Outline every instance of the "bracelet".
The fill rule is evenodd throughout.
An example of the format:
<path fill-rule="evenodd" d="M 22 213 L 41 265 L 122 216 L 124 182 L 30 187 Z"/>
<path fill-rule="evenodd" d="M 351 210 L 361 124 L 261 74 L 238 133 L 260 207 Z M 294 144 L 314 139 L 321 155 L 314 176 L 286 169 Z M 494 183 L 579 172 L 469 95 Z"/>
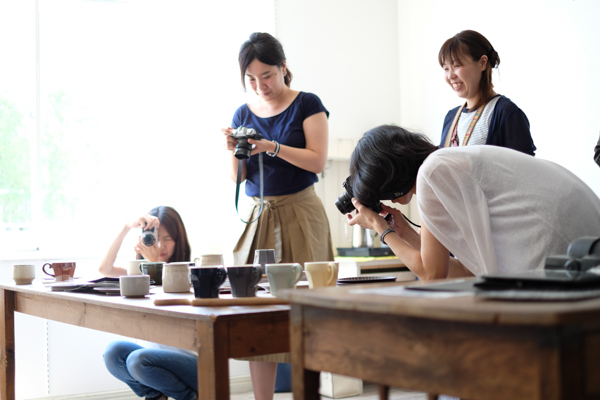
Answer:
<path fill-rule="evenodd" d="M 274 152 L 265 151 L 267 152 L 265 153 L 269 156 L 273 157 L 277 156 L 278 153 L 280 149 L 280 145 L 277 141 L 273 140 L 272 141 L 274 144 L 275 142 L 276 147 Z"/>
<path fill-rule="evenodd" d="M 384 240 L 385 236 L 390 233 L 392 232 L 396 233 L 394 229 L 390 228 L 387 228 L 380 236 L 380 242 L 384 244 L 384 245 L 388 245 L 387 244 Z"/>

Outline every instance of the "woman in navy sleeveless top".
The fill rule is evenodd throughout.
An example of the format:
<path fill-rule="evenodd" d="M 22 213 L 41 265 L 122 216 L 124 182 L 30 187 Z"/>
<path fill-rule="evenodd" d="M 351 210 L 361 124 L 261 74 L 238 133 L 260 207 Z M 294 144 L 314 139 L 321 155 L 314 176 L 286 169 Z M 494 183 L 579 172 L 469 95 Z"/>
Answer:
<path fill-rule="evenodd" d="M 253 33 L 240 49 L 239 58 L 242 85 L 246 88 L 246 79 L 257 96 L 256 100 L 243 105 L 236 110 L 230 127 L 221 130 L 226 137 L 227 148 L 231 151 L 231 177 L 235 183 L 237 179 L 239 160 L 232 154 L 238 142 L 230 134 L 241 126 L 254 129 L 266 139 L 247 141 L 254 146 L 249 159 L 242 163 L 241 180 L 246 182 L 245 186 L 246 194 L 255 201 L 249 215 L 243 215 L 244 221 L 252 221 L 258 216 L 260 207 L 260 178 L 258 157 L 262 152 L 264 168 L 264 208 L 257 222 L 248 223 L 234 250 L 234 264 L 253 264 L 255 249 L 274 249 L 277 263 L 303 263 L 313 261 L 330 261 L 334 259 L 328 220 L 321 200 L 316 196 L 313 185 L 318 179 L 317 174 L 323 171 L 326 163 L 328 142 L 328 112 L 316 95 L 290 89 L 292 75 L 287 65 L 282 46 L 277 39 L 266 33 Z M 251 358 L 250 366 L 255 396 L 257 400 L 273 399 L 276 366 L 275 362 L 290 362 L 289 352 L 282 354 Z"/>

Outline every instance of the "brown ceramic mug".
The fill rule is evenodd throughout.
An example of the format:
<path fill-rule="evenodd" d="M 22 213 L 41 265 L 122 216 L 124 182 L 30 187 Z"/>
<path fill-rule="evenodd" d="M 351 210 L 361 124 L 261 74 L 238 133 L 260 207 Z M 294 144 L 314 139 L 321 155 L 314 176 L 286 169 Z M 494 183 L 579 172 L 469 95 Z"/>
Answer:
<path fill-rule="evenodd" d="M 57 262 L 53 263 L 48 263 L 44 264 L 42 268 L 44 273 L 47 275 L 54 277 L 56 281 L 68 281 L 73 279 L 76 263 L 74 262 Z M 53 270 L 54 274 L 49 273 L 45 268 L 48 266 Z"/>

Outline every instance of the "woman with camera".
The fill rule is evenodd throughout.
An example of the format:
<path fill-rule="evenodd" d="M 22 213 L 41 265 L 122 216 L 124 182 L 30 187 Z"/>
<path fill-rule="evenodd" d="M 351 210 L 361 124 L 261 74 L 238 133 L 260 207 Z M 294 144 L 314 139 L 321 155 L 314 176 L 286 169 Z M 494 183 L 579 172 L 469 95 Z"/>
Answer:
<path fill-rule="evenodd" d="M 153 400 L 165 400 L 169 397 L 179 400 L 192 400 L 197 398 L 197 357 L 195 353 L 173 347 L 144 342 L 146 347 L 128 341 L 114 341 L 108 345 L 103 355 L 105 364 L 111 374 L 128 385 L 138 396 Z M 114 266 L 117 254 L 127 233 L 132 229 L 141 228 L 145 231 L 151 231 L 156 228 L 156 242 L 150 246 L 145 245 L 141 236 L 134 248 L 138 259 L 146 259 L 150 262 L 162 261 L 167 262 L 189 261 L 191 257 L 191 250 L 183 222 L 176 210 L 170 207 L 162 206 L 153 209 L 147 214 L 125 225 L 109 249 L 102 262 L 99 271 L 106 276 L 113 276 L 127 275 L 127 269 Z"/>
<path fill-rule="evenodd" d="M 472 30 L 464 30 L 446 41 L 439 51 L 438 60 L 444 71 L 445 81 L 460 98 L 465 99 L 464 104 L 449 111 L 445 117 L 440 146 L 447 147 L 487 144 L 511 148 L 533 156 L 536 148 L 531 137 L 529 122 L 525 114 L 508 98 L 495 92 L 492 83 L 492 69 L 498 67 L 500 60 L 498 53 L 484 36 Z"/>
<path fill-rule="evenodd" d="M 151 262 L 173 262 L 190 260 L 191 250 L 187 237 L 186 231 L 180 216 L 175 209 L 167 206 L 160 206 L 153 209 L 147 214 L 133 221 L 126 223 L 110 247 L 100 264 L 99 271 L 103 276 L 116 277 L 127 274 L 127 270 L 114 264 L 123 241 L 131 229 L 140 228 L 145 231 L 155 230 L 155 243 L 149 247 L 145 245 L 140 235 L 138 242 L 134 247 L 138 259 L 145 259 Z"/>
<path fill-rule="evenodd" d="M 257 222 L 248 223 L 234 250 L 235 264 L 253 263 L 255 249 L 275 249 L 276 262 L 298 262 L 334 260 L 328 220 L 324 208 L 313 187 L 326 163 L 328 142 L 328 112 L 316 95 L 290 89 L 292 77 L 281 43 L 268 33 L 254 33 L 241 46 L 238 58 L 242 83 L 246 89 L 246 79 L 257 96 L 255 100 L 239 107 L 233 117 L 232 126 L 221 130 L 225 136 L 227 149 L 231 151 L 231 177 L 236 182 L 240 165 L 240 181 L 245 181 L 246 194 L 255 202 L 252 211 L 244 220 Z M 255 395 L 257 399 L 272 399 L 275 379 L 276 362 L 289 362 L 289 353 L 273 357 L 265 357 L 261 363 L 256 357 L 250 364 Z M 250 158 L 240 163 L 234 154 L 238 141 L 232 134 L 242 126 L 253 130 L 262 135 L 263 139 L 246 139 L 253 146 Z M 259 156 L 263 157 L 264 173 L 264 207 L 259 218 L 261 181 Z"/>
<path fill-rule="evenodd" d="M 513 150 L 495 146 L 475 146 L 441 150 L 422 135 L 413 133 L 396 126 L 381 126 L 368 131 L 359 142 L 351 157 L 349 182 L 355 198 L 351 201 L 357 211 L 355 215 L 348 215 L 350 225 L 358 225 L 378 232 L 382 242 L 388 244 L 394 253 L 421 279 L 425 280 L 461 276 L 539 269 L 544 267 L 546 255 L 565 254 L 570 242 L 582 236 L 597 236 L 600 223 L 600 200 L 584 182 L 563 167 L 548 161 L 534 158 Z M 400 211 L 383 205 L 383 212 L 392 214 L 393 220 L 389 224 L 383 217 L 364 205 L 378 204 L 380 200 L 390 200 L 394 203 L 408 204 L 413 196 L 417 197 L 422 223 L 420 237 L 413 229 L 405 229 Z M 399 198 L 389 194 L 400 193 Z"/>

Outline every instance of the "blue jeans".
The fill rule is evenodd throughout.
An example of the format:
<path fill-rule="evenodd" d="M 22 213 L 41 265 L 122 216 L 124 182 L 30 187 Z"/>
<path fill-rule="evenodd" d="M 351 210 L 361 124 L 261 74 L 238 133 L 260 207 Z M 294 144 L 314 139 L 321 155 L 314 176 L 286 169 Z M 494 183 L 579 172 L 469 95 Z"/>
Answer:
<path fill-rule="evenodd" d="M 124 341 L 114 341 L 109 344 L 103 356 L 106 367 L 113 376 L 124 382 L 139 396 L 157 397 L 161 393 L 177 400 L 196 400 L 198 381 L 197 358 L 191 355 L 169 350 L 157 349 L 147 349 L 133 343 Z"/>

